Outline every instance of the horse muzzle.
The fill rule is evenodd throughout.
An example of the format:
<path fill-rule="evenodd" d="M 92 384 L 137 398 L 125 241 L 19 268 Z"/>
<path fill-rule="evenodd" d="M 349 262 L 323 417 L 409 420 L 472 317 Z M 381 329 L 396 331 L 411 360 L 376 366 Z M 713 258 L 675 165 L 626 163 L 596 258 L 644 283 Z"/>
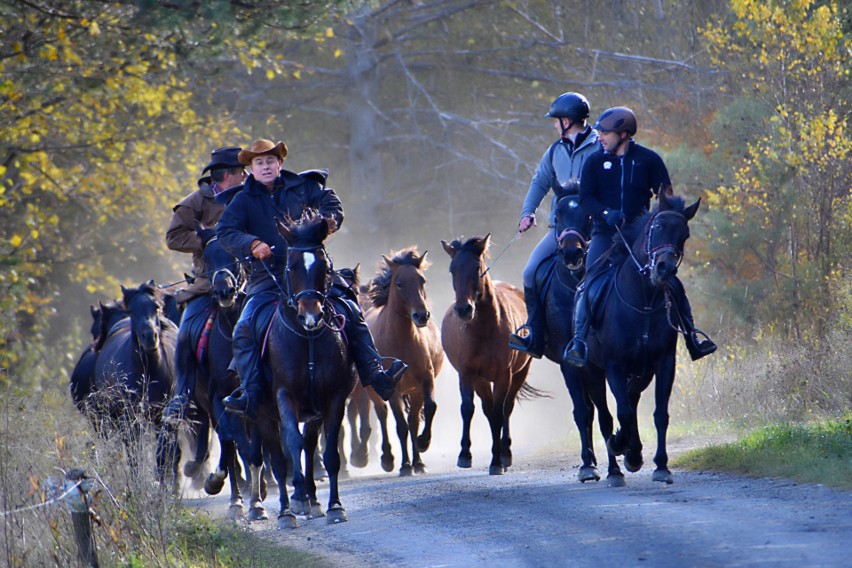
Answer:
<path fill-rule="evenodd" d="M 421 328 L 427 326 L 430 320 L 431 316 L 431 312 L 427 310 L 425 311 L 418 311 L 412 312 L 411 317 L 413 322 L 416 327 Z"/>
<path fill-rule="evenodd" d="M 671 252 L 662 252 L 655 256 L 654 261 L 651 266 L 650 275 L 651 281 L 656 287 L 666 283 L 677 275 L 679 264 L 679 256 L 673 251 Z"/>
<path fill-rule="evenodd" d="M 463 321 L 470 321 L 474 318 L 475 308 L 474 304 L 467 302 L 459 304 L 457 303 L 454 308 L 454 312 L 459 319 Z"/>

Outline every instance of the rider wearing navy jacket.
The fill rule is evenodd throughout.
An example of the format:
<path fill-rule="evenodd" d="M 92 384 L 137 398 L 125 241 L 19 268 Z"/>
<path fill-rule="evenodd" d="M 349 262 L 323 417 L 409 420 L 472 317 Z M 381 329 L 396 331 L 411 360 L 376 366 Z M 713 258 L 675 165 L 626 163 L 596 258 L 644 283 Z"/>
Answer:
<path fill-rule="evenodd" d="M 264 386 L 260 351 L 264 332 L 273 314 L 286 267 L 288 245 L 279 232 L 276 220 L 287 217 L 298 219 L 306 208 L 316 209 L 329 223 L 330 232 L 336 231 L 344 219 L 342 205 L 333 190 L 325 186 L 325 172 L 313 171 L 298 174 L 280 169 L 288 150 L 284 143 L 261 139 L 254 142 L 250 149 L 239 152 L 240 163 L 251 167 L 251 175 L 246 179 L 243 189 L 235 195 L 218 222 L 217 233 L 222 247 L 237 258 L 251 258 L 246 302 L 233 333 L 234 356 L 242 387 L 223 400 L 224 405 L 231 410 L 255 417 Z M 388 372 L 383 370 L 379 356 L 356 299 L 350 295 L 348 287 L 334 285 L 330 297 L 336 309 L 346 316 L 345 331 L 349 340 L 351 355 L 363 385 L 371 385 L 385 401 L 394 393 L 396 383 L 408 367 L 394 358 Z"/>
<path fill-rule="evenodd" d="M 656 152 L 638 144 L 632 138 L 637 130 L 637 122 L 633 111 L 625 107 L 614 107 L 603 112 L 593 127 L 598 133 L 601 149 L 590 157 L 584 166 L 580 183 L 580 205 L 593 219 L 592 235 L 586 259 L 587 276 L 578 288 L 575 300 L 574 322 L 575 336 L 566 348 L 564 358 L 569 363 L 578 367 L 586 366 L 588 351 L 585 339 L 589 325 L 588 306 L 586 300 L 587 282 L 602 270 L 597 261 L 612 244 L 617 227 L 630 222 L 650 209 L 651 198 L 662 191 L 671 196 L 672 186 L 667 169 L 662 159 Z M 704 333 L 695 328 L 690 306 L 680 279 L 673 278 L 670 289 L 686 327 L 686 344 L 693 361 L 712 353 L 718 348 Z"/>

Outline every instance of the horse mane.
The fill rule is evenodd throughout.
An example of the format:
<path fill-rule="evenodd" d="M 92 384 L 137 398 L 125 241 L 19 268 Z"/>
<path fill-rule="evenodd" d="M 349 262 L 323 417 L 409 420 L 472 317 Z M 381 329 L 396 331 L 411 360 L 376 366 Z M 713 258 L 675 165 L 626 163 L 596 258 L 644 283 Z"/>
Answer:
<path fill-rule="evenodd" d="M 656 214 L 659 210 L 660 205 L 658 200 L 656 205 L 649 211 L 645 212 L 623 227 L 621 233 L 628 244 L 628 246 L 632 246 L 640 236 L 642 236 L 646 226 L 652 216 Z M 667 196 L 669 206 L 668 210 L 673 210 L 682 213 L 686 207 L 684 197 L 677 195 Z M 610 249 L 612 260 L 617 262 L 623 259 L 628 253 L 627 247 L 621 246 L 615 246 Z M 613 243 L 617 245 L 623 245 L 621 237 L 616 233 L 613 238 Z"/>
<path fill-rule="evenodd" d="M 449 246 L 457 252 L 470 252 L 478 254 L 477 250 L 480 246 L 481 240 L 488 238 L 488 245 L 482 252 L 481 256 L 484 260 L 489 258 L 490 238 L 486 237 L 472 237 L 465 240 L 464 235 L 458 239 L 453 240 Z M 453 256 L 449 268 L 451 273 L 453 271 L 453 267 L 456 260 L 455 256 Z"/>
<path fill-rule="evenodd" d="M 389 297 L 389 290 L 393 272 L 390 266 L 383 260 L 377 266 L 378 271 L 368 285 L 368 295 L 373 306 L 380 307 L 387 305 Z M 390 261 L 400 265 L 409 265 L 420 269 L 422 258 L 418 254 L 416 245 L 391 253 Z M 427 268 L 428 264 L 422 268 Z"/>

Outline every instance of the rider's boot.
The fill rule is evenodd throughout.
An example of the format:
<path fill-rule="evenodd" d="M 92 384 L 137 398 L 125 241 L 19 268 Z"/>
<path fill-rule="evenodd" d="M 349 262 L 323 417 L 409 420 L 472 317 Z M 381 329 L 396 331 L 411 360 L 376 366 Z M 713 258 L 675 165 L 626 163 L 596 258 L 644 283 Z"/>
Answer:
<path fill-rule="evenodd" d="M 575 334 L 571 342 L 567 345 L 563 355 L 563 361 L 576 367 L 580 368 L 585 367 L 588 361 L 588 346 L 585 339 L 587 334 L 590 323 L 590 319 L 588 313 L 588 304 L 586 300 L 586 292 L 587 288 L 585 280 L 579 284 L 577 289 L 574 306 L 574 326 Z"/>
<path fill-rule="evenodd" d="M 684 327 L 684 337 L 687 349 L 693 361 L 700 359 L 716 351 L 718 347 L 704 332 L 696 328 L 694 322 L 691 307 L 682 284 L 679 279 L 674 278 L 670 287 L 671 293 Z"/>
<path fill-rule="evenodd" d="M 510 335 L 509 340 L 509 346 L 516 350 L 524 352 L 535 358 L 541 358 L 544 352 L 545 344 L 545 312 L 534 289 L 525 286 L 524 291 L 524 296 L 528 317 L 527 322 Z M 526 335 L 522 336 L 518 333 L 525 328 L 527 331 Z"/>

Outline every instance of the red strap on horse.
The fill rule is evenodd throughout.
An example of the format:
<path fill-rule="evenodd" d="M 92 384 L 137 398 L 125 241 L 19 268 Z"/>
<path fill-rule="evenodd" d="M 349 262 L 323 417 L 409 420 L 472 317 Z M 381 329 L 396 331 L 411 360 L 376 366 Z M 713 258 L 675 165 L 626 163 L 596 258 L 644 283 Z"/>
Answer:
<path fill-rule="evenodd" d="M 209 337 L 216 315 L 216 311 L 212 310 L 205 324 L 200 337 L 199 340 L 196 353 L 197 361 L 202 362 L 206 353 L 206 349 L 209 341 Z"/>

